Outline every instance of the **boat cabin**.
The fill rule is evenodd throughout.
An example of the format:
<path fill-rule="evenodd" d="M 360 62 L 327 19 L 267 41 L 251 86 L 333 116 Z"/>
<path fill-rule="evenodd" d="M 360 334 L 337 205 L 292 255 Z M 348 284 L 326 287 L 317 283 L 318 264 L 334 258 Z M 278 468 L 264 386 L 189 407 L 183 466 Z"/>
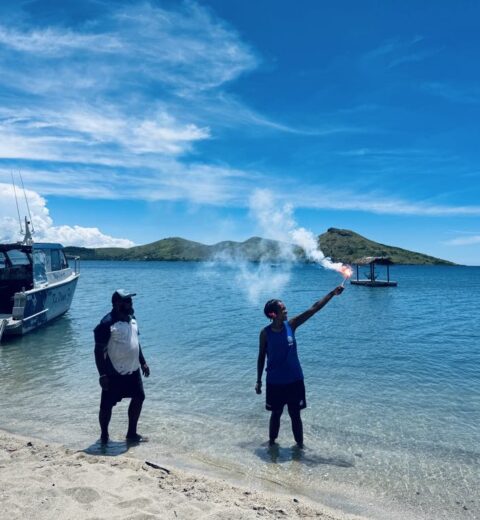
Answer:
<path fill-rule="evenodd" d="M 0 244 L 0 314 L 12 314 L 15 293 L 26 291 L 43 286 L 63 278 L 63 274 L 68 267 L 68 262 L 64 254 L 62 245 L 51 243 L 41 243 L 30 245 L 16 244 Z"/>
<path fill-rule="evenodd" d="M 393 263 L 389 257 L 364 257 L 355 261 L 354 264 L 356 267 L 356 279 L 352 279 L 350 283 L 353 285 L 361 285 L 371 287 L 394 287 L 398 285 L 396 281 L 390 281 L 390 267 Z M 381 279 L 379 278 L 375 268 L 377 266 L 386 266 L 386 279 Z M 360 269 L 365 267 L 368 269 L 363 272 L 364 279 L 360 279 Z"/>

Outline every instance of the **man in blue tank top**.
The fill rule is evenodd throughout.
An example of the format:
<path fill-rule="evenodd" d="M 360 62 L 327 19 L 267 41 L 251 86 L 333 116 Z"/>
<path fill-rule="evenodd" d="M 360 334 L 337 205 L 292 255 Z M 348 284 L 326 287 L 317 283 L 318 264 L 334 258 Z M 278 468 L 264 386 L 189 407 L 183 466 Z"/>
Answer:
<path fill-rule="evenodd" d="M 275 444 L 280 428 L 280 418 L 286 404 L 291 419 L 293 435 L 298 447 L 303 448 L 303 425 L 301 420 L 300 411 L 306 407 L 306 398 L 303 373 L 298 357 L 295 330 L 325 306 L 333 297 L 341 294 L 344 290 L 343 286 L 338 286 L 322 299 L 313 304 L 311 308 L 287 321 L 287 310 L 285 304 L 279 300 L 269 300 L 264 307 L 264 314 L 272 321 L 270 325 L 261 330 L 259 344 L 259 352 L 257 364 L 257 382 L 255 388 L 256 394 L 261 394 L 263 370 L 267 359 L 266 394 L 266 409 L 271 412 L 269 428 L 269 442 L 271 446 Z"/>

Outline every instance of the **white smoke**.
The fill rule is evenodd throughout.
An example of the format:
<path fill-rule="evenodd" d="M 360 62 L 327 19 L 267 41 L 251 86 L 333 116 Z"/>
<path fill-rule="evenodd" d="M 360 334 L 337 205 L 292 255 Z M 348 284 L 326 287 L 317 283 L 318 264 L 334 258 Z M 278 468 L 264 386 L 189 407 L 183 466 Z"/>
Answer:
<path fill-rule="evenodd" d="M 277 258 L 280 262 L 272 261 L 271 246 L 265 241 L 260 244 L 259 262 L 253 263 L 244 258 L 224 251 L 216 257 L 214 262 L 208 266 L 215 269 L 216 262 L 232 267 L 236 273 L 234 277 L 235 284 L 245 293 L 250 302 L 257 305 L 262 297 L 268 299 L 274 297 L 280 297 L 290 279 L 292 266 L 297 259 L 295 248 L 300 248 L 304 251 L 306 258 L 326 268 L 342 273 L 343 264 L 333 262 L 319 249 L 317 239 L 311 231 L 297 225 L 293 217 L 293 207 L 290 203 L 282 205 L 277 202 L 271 191 L 264 189 L 256 189 L 249 199 L 250 214 L 258 224 L 260 233 L 265 236 L 278 242 L 279 248 Z"/>
<path fill-rule="evenodd" d="M 272 297 L 271 294 L 279 295 L 288 283 L 290 279 L 291 262 L 287 261 L 277 262 L 274 263 L 268 255 L 260 256 L 259 262 L 253 262 L 244 256 L 237 253 L 233 254 L 229 251 L 222 251 L 216 255 L 212 261 L 206 264 L 206 268 L 209 275 L 214 275 L 220 277 L 225 284 L 228 280 L 223 268 L 228 267 L 234 274 L 232 281 L 235 287 L 241 290 L 252 304 L 258 305 L 261 297 L 268 299 Z"/>
<path fill-rule="evenodd" d="M 135 244 L 127 239 L 115 238 L 103 233 L 96 227 L 68 226 L 64 225 L 55 226 L 49 212 L 45 199 L 36 192 L 28 189 L 24 191 L 17 188 L 15 198 L 15 191 L 13 185 L 0 183 L 0 242 L 16 242 L 23 239 L 18 218 L 18 212 L 23 223 L 23 217 L 30 217 L 25 198 L 27 199 L 34 231 L 34 240 L 38 242 L 58 242 L 66 246 L 70 245 L 93 248 L 102 247 L 130 247 Z"/>
<path fill-rule="evenodd" d="M 250 207 L 252 214 L 260 225 L 262 229 L 263 233 L 285 244 L 283 259 L 291 262 L 295 257 L 293 250 L 292 245 L 300 247 L 305 253 L 306 257 L 310 260 L 323 266 L 324 268 L 337 271 L 342 273 L 343 264 L 339 262 L 333 262 L 321 251 L 316 237 L 312 232 L 300 226 L 299 228 L 293 217 L 293 208 L 289 203 L 282 206 L 278 205 L 272 192 L 266 189 L 258 189 L 253 194 L 250 200 Z"/>

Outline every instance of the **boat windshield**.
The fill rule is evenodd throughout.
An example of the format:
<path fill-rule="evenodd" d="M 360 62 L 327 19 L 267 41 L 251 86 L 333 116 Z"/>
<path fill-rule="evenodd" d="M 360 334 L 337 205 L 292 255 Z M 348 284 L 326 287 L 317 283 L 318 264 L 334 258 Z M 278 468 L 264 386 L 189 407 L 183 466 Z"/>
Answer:
<path fill-rule="evenodd" d="M 47 283 L 47 258 L 44 251 L 37 249 L 33 249 L 33 275 L 35 288 L 36 287 L 43 285 Z"/>
<path fill-rule="evenodd" d="M 30 261 L 27 254 L 23 251 L 19 249 L 10 249 L 7 253 L 10 260 L 12 266 L 20 266 L 29 265 Z"/>

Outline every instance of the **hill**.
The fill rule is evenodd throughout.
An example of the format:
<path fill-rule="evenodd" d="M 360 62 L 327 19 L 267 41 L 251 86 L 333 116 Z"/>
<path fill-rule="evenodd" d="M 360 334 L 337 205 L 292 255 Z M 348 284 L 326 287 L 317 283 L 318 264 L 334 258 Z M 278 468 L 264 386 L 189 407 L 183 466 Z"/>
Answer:
<path fill-rule="evenodd" d="M 222 260 L 239 258 L 254 261 L 280 261 L 286 258 L 285 251 L 292 251 L 291 247 L 287 244 L 272 240 L 253 237 L 243 242 L 224 241 L 211 246 L 177 237 L 163 239 L 149 244 L 127 248 L 99 248 L 95 249 L 78 247 L 66 247 L 65 252 L 69 255 L 78 256 L 83 260 L 134 260 L 151 261 L 155 260 L 170 261 L 206 261 L 214 259 Z M 349 230 L 330 228 L 327 232 L 319 236 L 320 247 L 325 255 L 336 261 L 350 263 L 363 256 L 390 256 L 395 263 L 402 264 L 434 264 L 453 265 L 451 262 L 395 247 L 377 243 Z M 305 261 L 305 255 L 301 249 L 293 247 L 293 257 L 299 261 Z"/>
<path fill-rule="evenodd" d="M 329 228 L 326 233 L 320 235 L 319 240 L 320 247 L 324 254 L 333 260 L 351 264 L 356 260 L 365 256 L 389 256 L 395 264 L 435 265 L 455 265 L 451 262 L 434 257 L 392 246 L 381 244 L 368 239 L 352 231 L 343 229 Z"/>

